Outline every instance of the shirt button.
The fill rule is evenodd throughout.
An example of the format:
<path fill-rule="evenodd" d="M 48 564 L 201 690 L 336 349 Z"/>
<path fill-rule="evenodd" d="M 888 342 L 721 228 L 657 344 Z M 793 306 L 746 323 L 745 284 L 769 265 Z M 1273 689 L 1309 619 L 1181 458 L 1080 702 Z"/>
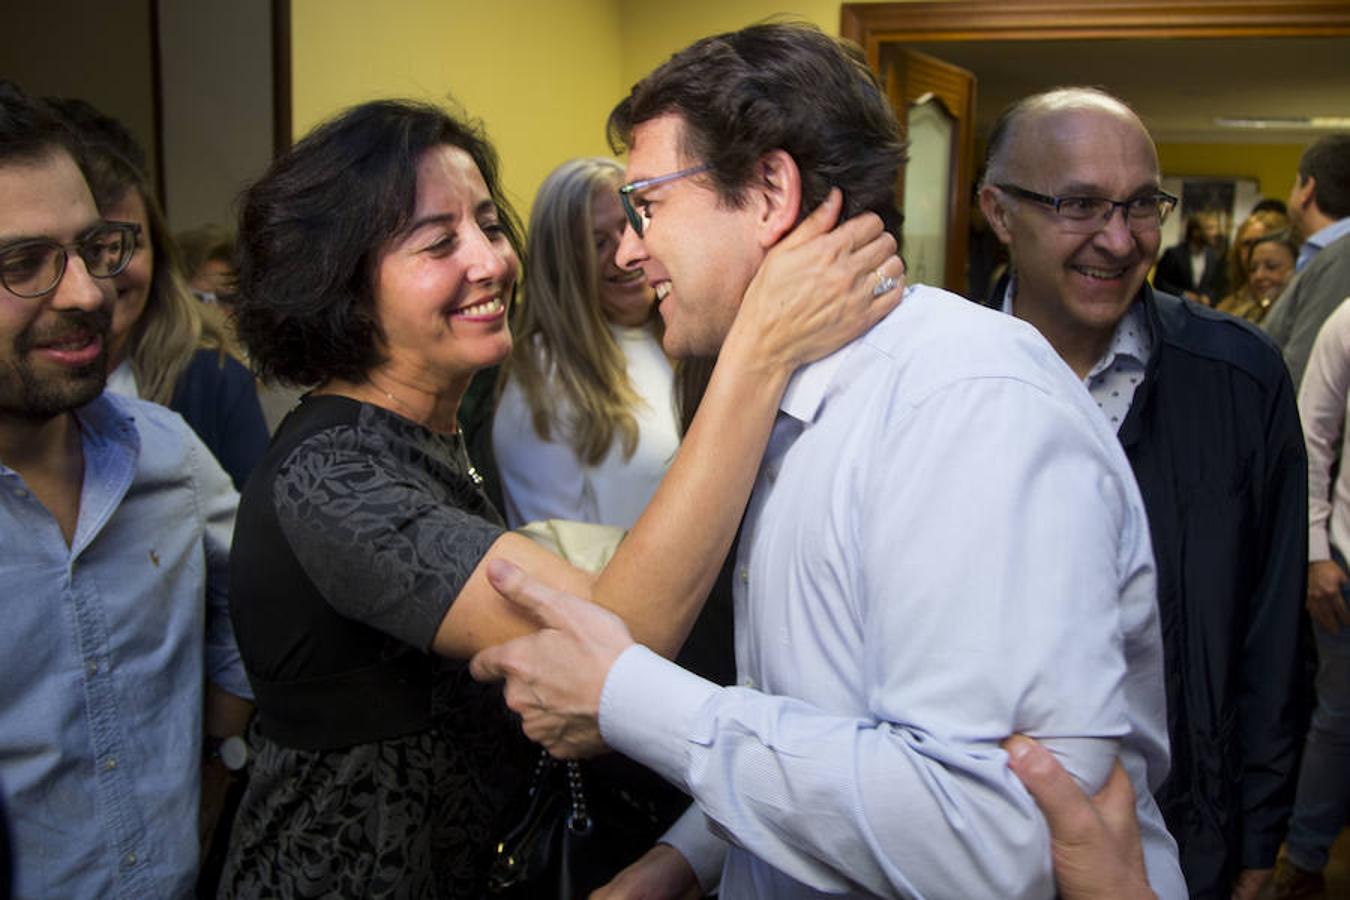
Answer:
<path fill-rule="evenodd" d="M 106 760 L 104 765 L 105 769 L 110 770 L 117 768 L 118 762 L 115 757 L 111 757 Z"/>
<path fill-rule="evenodd" d="M 92 659 L 87 662 L 87 669 L 90 674 L 97 674 L 99 666 L 97 661 Z"/>
<path fill-rule="evenodd" d="M 740 686 L 749 689 L 755 689 L 755 680 L 747 676 L 741 679 Z"/>
<path fill-rule="evenodd" d="M 777 467 L 771 466 L 766 469 L 766 478 L 769 484 L 771 485 L 775 484 L 778 474 Z"/>
<path fill-rule="evenodd" d="M 749 575 L 748 566 L 741 566 L 738 575 L 742 584 L 748 583 Z"/>
<path fill-rule="evenodd" d="M 138 858 L 135 852 L 128 852 L 123 859 L 124 866 L 131 867 L 137 864 Z"/>

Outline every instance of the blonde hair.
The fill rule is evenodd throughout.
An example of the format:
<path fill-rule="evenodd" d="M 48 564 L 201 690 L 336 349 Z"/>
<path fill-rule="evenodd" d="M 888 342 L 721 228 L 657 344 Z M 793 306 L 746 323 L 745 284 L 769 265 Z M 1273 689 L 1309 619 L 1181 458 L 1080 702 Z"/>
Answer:
<path fill-rule="evenodd" d="M 1238 227 L 1228 253 L 1228 287 L 1230 295 L 1239 294 L 1249 283 L 1249 249 L 1243 246 L 1243 231 L 1253 224 L 1260 224 L 1264 226 L 1264 235 L 1286 230 L 1290 225 L 1287 216 L 1273 210 L 1260 210 L 1249 215 Z"/>
<path fill-rule="evenodd" d="M 191 291 L 184 273 L 178 248 L 170 233 L 155 198 L 146 191 L 138 179 L 127 190 L 137 190 L 144 203 L 149 229 L 148 239 L 154 250 L 155 258 L 150 287 L 144 310 L 131 329 L 126 350 L 141 398 L 165 405 L 170 403 L 178 380 L 198 349 L 218 350 L 219 362 L 223 367 L 226 354 L 240 358 L 234 339 L 221 311 L 200 302 Z"/>
<path fill-rule="evenodd" d="M 522 301 L 513 314 L 512 327 L 515 342 L 500 384 L 513 378 L 520 386 L 529 409 L 534 430 L 542 440 L 551 440 L 555 427 L 585 465 L 600 464 L 617 438 L 627 459 L 635 452 L 639 435 L 633 408 L 642 401 L 629 380 L 625 356 L 608 327 L 600 302 L 600 268 L 593 235 L 595 195 L 616 189 L 622 179 L 622 166 L 610 159 L 594 157 L 571 160 L 554 170 L 543 183 L 532 208 Z M 558 422 L 560 395 L 569 420 Z"/>

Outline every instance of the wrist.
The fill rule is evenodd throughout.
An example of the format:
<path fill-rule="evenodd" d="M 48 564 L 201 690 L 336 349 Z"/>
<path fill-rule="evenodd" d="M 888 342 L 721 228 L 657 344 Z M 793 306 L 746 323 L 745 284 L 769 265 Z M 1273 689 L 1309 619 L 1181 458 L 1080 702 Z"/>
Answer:
<path fill-rule="evenodd" d="M 751 328 L 742 326 L 739 318 L 733 325 L 718 354 L 717 366 L 727 377 L 745 377 L 753 385 L 781 394 L 791 376 L 802 362 L 792 356 L 788 347 L 780 346 L 766 335 Z"/>

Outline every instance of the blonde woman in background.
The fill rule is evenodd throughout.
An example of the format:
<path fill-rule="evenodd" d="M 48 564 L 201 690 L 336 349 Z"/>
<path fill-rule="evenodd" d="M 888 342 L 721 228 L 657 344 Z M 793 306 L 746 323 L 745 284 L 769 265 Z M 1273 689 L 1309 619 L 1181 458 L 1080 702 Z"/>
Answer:
<path fill-rule="evenodd" d="M 1285 230 L 1290 226 L 1286 216 L 1273 210 L 1260 210 L 1249 215 L 1239 227 L 1228 254 L 1228 281 L 1230 292 L 1215 307 L 1220 310 L 1256 323 L 1260 323 L 1275 297 L 1265 298 L 1254 293 L 1250 280 L 1249 258 L 1254 244 L 1265 235 Z"/>
<path fill-rule="evenodd" d="M 505 369 L 492 434 L 507 520 L 512 527 L 549 518 L 631 527 L 652 496 L 679 444 L 679 427 L 672 393 L 673 367 L 661 348 L 661 326 L 653 292 L 642 272 L 620 269 L 613 259 L 626 222 L 617 193 L 624 171 L 616 161 L 603 158 L 579 158 L 563 164 L 547 177 L 535 200 L 530 225 L 523 298 L 511 326 L 516 340 Z"/>
<path fill-rule="evenodd" d="M 230 331 L 217 308 L 200 303 L 188 286 L 178 251 L 147 177 L 144 152 L 123 124 L 79 100 L 48 100 L 80 140 L 85 173 L 101 215 L 108 219 L 138 225 L 137 247 L 129 266 L 115 278 L 116 296 L 109 339 L 109 391 L 161 403 L 179 413 L 209 448 L 239 489 L 267 446 L 268 435 L 252 375 L 241 362 Z"/>

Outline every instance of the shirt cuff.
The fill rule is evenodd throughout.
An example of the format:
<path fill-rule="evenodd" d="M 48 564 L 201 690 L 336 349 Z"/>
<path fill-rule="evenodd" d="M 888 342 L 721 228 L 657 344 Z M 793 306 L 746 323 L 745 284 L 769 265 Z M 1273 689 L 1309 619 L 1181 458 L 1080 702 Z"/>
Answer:
<path fill-rule="evenodd" d="M 1330 548 L 1329 539 L 1325 528 L 1315 528 L 1309 531 L 1309 561 L 1314 562 L 1330 560 L 1332 558 Z"/>
<path fill-rule="evenodd" d="M 727 849 L 727 843 L 709 830 L 706 817 L 696 804 L 691 804 L 682 816 L 673 823 L 657 843 L 666 843 L 679 852 L 694 872 L 704 895 L 711 893 L 718 888 Z"/>
<path fill-rule="evenodd" d="M 600 698 L 599 724 L 602 737 L 608 746 L 652 770 L 687 792 L 688 748 L 700 710 L 720 687 L 685 670 L 641 645 L 635 644 L 624 651 L 610 668 Z"/>

